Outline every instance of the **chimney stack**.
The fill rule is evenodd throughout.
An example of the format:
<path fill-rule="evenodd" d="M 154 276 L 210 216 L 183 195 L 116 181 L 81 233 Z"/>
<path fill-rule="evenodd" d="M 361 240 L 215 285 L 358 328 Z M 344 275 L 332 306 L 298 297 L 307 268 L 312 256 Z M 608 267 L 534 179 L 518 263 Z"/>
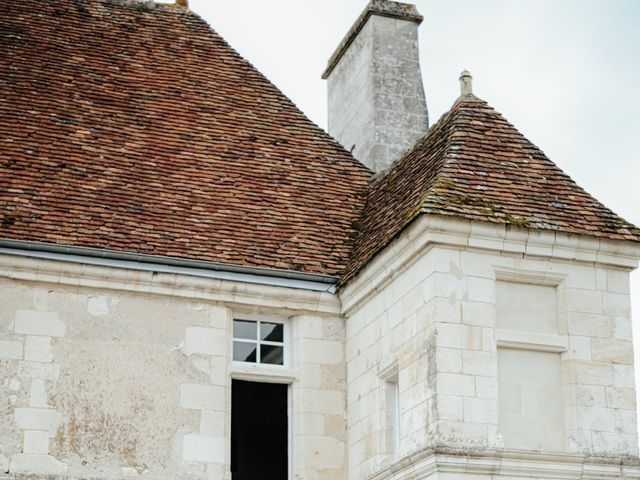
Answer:
<path fill-rule="evenodd" d="M 424 136 L 428 128 L 428 115 L 419 62 L 418 39 L 418 27 L 423 19 L 414 5 L 386 0 L 371 0 L 331 57 L 322 78 L 328 80 L 328 132 L 333 136 L 360 161 L 376 172 L 384 171 L 419 139 Z"/>

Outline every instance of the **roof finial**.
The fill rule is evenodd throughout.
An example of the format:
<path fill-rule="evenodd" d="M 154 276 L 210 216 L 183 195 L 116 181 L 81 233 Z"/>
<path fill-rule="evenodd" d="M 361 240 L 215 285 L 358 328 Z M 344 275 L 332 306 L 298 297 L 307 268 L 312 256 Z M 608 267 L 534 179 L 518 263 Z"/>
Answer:
<path fill-rule="evenodd" d="M 188 10 L 189 6 L 188 0 L 175 0 L 175 5 L 176 7 L 187 8 Z"/>
<path fill-rule="evenodd" d="M 472 81 L 472 77 L 469 71 L 463 70 L 460 75 L 459 82 L 460 80 L 460 86 L 461 96 L 472 95 L 473 93 Z"/>

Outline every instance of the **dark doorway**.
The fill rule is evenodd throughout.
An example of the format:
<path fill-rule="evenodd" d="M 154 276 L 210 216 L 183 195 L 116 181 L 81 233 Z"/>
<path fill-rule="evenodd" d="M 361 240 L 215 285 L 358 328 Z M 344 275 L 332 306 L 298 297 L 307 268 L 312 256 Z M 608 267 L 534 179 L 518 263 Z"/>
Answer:
<path fill-rule="evenodd" d="M 232 380 L 232 399 L 231 468 L 233 480 L 287 480 L 288 464 L 288 440 L 287 385 Z"/>

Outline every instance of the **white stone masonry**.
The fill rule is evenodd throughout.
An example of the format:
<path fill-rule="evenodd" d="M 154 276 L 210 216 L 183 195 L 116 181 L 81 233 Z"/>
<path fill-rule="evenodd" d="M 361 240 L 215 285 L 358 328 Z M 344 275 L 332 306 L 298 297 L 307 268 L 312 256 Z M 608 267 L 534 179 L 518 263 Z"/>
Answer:
<path fill-rule="evenodd" d="M 29 406 L 15 408 L 15 421 L 23 436 L 22 452 L 12 456 L 9 467 L 10 474 L 43 474 L 58 475 L 66 472 L 66 465 L 49 454 L 49 439 L 55 436 L 61 420 L 61 414 L 48 405 L 47 385 L 57 381 L 60 373 L 60 365 L 53 362 L 52 340 L 65 336 L 65 326 L 56 313 L 39 310 L 19 310 L 15 313 L 14 324 L 14 333 L 24 339 L 24 343 L 17 342 L 20 348 L 14 345 L 13 350 L 16 356 L 19 350 L 24 354 L 14 358 L 23 358 L 19 367 L 19 374 L 29 387 Z"/>

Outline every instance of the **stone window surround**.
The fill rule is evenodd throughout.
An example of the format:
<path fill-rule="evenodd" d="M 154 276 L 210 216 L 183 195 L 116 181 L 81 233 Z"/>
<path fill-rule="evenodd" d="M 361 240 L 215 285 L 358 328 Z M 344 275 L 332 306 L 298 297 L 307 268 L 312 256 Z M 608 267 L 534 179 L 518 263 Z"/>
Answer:
<path fill-rule="evenodd" d="M 284 325 L 283 334 L 284 358 L 283 365 L 242 362 L 233 360 L 233 332 L 230 339 L 229 376 L 229 387 L 232 380 L 250 381 L 255 382 L 284 384 L 288 385 L 287 394 L 287 420 L 288 424 L 287 445 L 287 454 L 289 477 L 293 475 L 294 440 L 293 435 L 294 431 L 292 423 L 294 417 L 293 402 L 293 384 L 299 380 L 298 372 L 291 367 L 292 347 L 291 320 L 285 316 L 260 314 L 247 314 L 240 311 L 233 311 L 232 320 L 246 320 L 260 322 L 280 323 Z M 231 431 L 231 413 L 229 411 L 227 421 L 228 431 Z M 230 446 L 230 435 L 227 441 Z M 232 395 L 230 387 L 228 395 Z"/>
<path fill-rule="evenodd" d="M 503 282 L 525 284 L 536 286 L 547 286 L 555 288 L 557 321 L 558 334 L 538 333 L 506 329 L 495 329 L 494 333 L 497 349 L 506 349 L 545 353 L 554 353 L 560 355 L 568 351 L 569 347 L 569 342 L 562 298 L 562 289 L 566 275 L 546 272 L 542 275 L 541 272 L 495 268 L 495 282 Z M 567 382 L 561 375 L 561 381 L 563 385 Z M 566 398 L 561 398 L 562 404 L 566 405 Z M 566 425 L 563 432 L 563 437 L 566 437 Z M 561 365 L 562 357 L 560 357 L 559 365 Z M 566 441 L 563 451 L 566 451 Z M 552 453 L 563 453 L 561 451 Z"/>
<path fill-rule="evenodd" d="M 527 332 L 504 329 L 495 329 L 496 347 L 556 353 L 568 352 L 569 344 L 567 333 L 557 335 Z M 561 289 L 566 276 L 559 274 L 553 274 L 546 272 L 543 276 L 539 272 L 505 269 L 495 269 L 495 282 L 501 281 L 539 286 L 549 286 L 556 287 L 558 314 L 558 326 L 559 332 L 566 332 L 566 322 L 564 315 Z"/>
<path fill-rule="evenodd" d="M 397 360 L 392 362 L 377 373 L 380 379 L 380 396 L 381 400 L 380 411 L 380 424 L 384 426 L 384 433 L 381 437 L 381 443 L 379 451 L 386 453 L 386 462 L 390 463 L 397 460 L 400 451 L 401 425 L 401 408 L 400 397 L 399 368 Z M 388 398 L 389 390 L 392 386 L 394 398 L 393 412 L 389 412 Z M 392 428 L 390 428 L 389 422 L 392 422 Z M 390 420 L 390 414 L 394 417 Z"/>

